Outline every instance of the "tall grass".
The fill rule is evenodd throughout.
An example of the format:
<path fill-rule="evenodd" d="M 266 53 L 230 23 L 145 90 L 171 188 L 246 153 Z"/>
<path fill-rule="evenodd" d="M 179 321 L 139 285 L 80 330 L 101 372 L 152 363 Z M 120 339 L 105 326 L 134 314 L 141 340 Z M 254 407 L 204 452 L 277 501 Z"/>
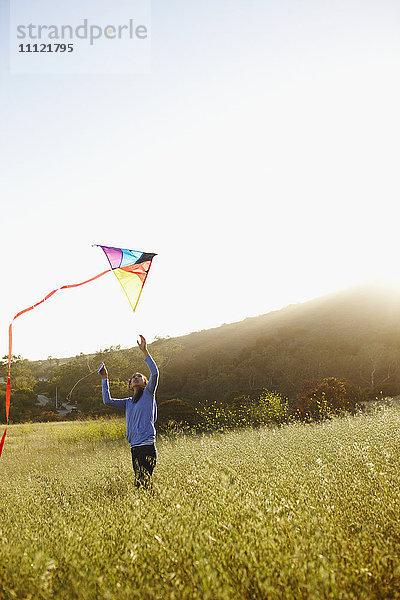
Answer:
<path fill-rule="evenodd" d="M 90 424 L 64 423 L 11 426 L 0 464 L 1 517 L 0 522 L 0 599 L 60 599 L 189 600 L 246 599 L 339 599 L 400 598 L 400 535 L 399 518 L 400 410 L 390 407 L 374 414 L 340 419 L 317 425 L 296 424 L 274 429 L 253 429 L 210 435 L 165 437 L 158 442 L 158 463 L 154 477 L 154 494 L 134 489 L 128 443 L 115 434 L 122 421 Z"/>

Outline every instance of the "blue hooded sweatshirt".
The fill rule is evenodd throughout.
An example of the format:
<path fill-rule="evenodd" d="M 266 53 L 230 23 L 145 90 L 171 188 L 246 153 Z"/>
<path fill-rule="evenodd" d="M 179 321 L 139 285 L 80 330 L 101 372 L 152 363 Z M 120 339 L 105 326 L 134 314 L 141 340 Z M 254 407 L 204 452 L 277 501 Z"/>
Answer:
<path fill-rule="evenodd" d="M 151 356 L 146 356 L 145 361 L 149 368 L 151 375 L 148 383 L 144 389 L 143 394 L 137 402 L 134 402 L 132 397 L 121 399 L 113 399 L 110 395 L 108 379 L 102 379 L 102 391 L 104 404 L 121 409 L 125 409 L 127 430 L 127 438 L 131 447 L 136 446 L 150 445 L 155 443 L 156 430 L 154 425 L 157 418 L 157 407 L 155 397 L 155 391 L 157 386 L 159 373 L 156 365 Z"/>

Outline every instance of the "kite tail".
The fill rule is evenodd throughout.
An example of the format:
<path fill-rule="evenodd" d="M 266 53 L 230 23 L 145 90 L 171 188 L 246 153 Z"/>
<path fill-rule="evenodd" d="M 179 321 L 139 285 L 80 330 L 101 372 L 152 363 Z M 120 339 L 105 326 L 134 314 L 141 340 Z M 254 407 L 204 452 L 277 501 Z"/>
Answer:
<path fill-rule="evenodd" d="M 2 451 L 4 444 L 7 431 L 8 425 L 9 424 L 7 424 L 1 440 L 0 443 L 0 457 L 2 452 Z"/>
<path fill-rule="evenodd" d="M 8 375 L 7 379 L 6 398 L 6 415 L 7 423 L 8 425 L 9 417 L 10 400 L 11 390 L 11 368 L 12 346 L 12 323 L 10 323 L 9 328 L 9 343 L 8 366 Z M 0 453 L 1 456 L 1 450 Z"/>
<path fill-rule="evenodd" d="M 52 291 L 48 294 L 40 301 L 16 314 L 9 326 L 9 342 L 8 365 L 8 373 L 6 393 L 6 427 L 0 442 L 0 458 L 1 456 L 9 422 L 9 415 L 11 392 L 11 372 L 12 350 L 12 324 L 14 320 L 23 314 L 35 308 L 47 300 L 59 290 L 67 289 L 77 287 L 93 281 L 111 271 L 113 269 L 107 269 L 107 270 L 83 282 L 77 283 L 78 284 L 65 285 Z"/>
<path fill-rule="evenodd" d="M 6 427 L 0 442 L 0 456 L 1 456 L 4 444 L 8 426 L 9 420 L 9 414 L 11 391 L 11 367 L 12 345 L 12 323 L 10 323 L 9 328 L 9 343 L 8 366 L 8 372 L 6 392 L 6 403 L 5 407 L 6 413 Z"/>

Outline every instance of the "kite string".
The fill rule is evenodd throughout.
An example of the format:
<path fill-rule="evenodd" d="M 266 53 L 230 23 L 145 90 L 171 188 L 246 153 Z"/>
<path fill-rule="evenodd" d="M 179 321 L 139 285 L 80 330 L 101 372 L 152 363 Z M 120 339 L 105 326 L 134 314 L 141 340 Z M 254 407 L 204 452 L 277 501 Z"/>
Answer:
<path fill-rule="evenodd" d="M 75 284 L 71 284 L 62 286 L 53 290 L 44 297 L 43 299 L 29 307 L 18 312 L 13 318 L 9 326 L 9 341 L 8 364 L 8 370 L 6 394 L 6 427 L 0 442 L 0 455 L 1 457 L 9 422 L 9 415 L 11 391 L 11 371 L 12 349 L 12 325 L 13 321 L 23 314 L 32 310 L 43 303 L 60 290 L 78 287 L 95 280 L 100 277 L 113 270 L 108 268 L 107 270 L 85 281 Z"/>
<path fill-rule="evenodd" d="M 91 375 L 97 372 L 97 368 L 87 374 L 76 382 L 68 394 L 67 393 L 66 400 L 69 402 L 71 398 L 72 394 L 72 393 L 77 385 L 82 381 Z"/>

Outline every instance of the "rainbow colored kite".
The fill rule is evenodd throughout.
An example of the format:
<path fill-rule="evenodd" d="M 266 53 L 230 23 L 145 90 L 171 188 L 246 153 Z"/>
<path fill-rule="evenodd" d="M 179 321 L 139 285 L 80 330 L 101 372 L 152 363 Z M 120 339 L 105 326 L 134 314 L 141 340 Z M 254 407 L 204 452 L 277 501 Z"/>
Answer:
<path fill-rule="evenodd" d="M 120 283 L 134 311 L 136 308 L 153 259 L 156 254 L 126 249 L 95 245 L 101 248 L 105 252 L 111 268 L 83 282 L 75 284 L 65 285 L 50 292 L 40 301 L 16 314 L 9 326 L 9 343 L 8 366 L 8 375 L 6 393 L 6 427 L 0 442 L 0 455 L 1 457 L 9 421 L 9 415 L 11 391 L 11 370 L 12 348 L 12 325 L 13 321 L 23 314 L 35 308 L 53 296 L 57 291 L 81 286 L 95 280 L 109 272 L 113 271 Z"/>
<path fill-rule="evenodd" d="M 112 270 L 119 281 L 133 309 L 136 309 L 139 299 L 153 259 L 156 254 L 126 249 L 103 246 L 97 246 L 102 248 L 106 255 Z"/>

